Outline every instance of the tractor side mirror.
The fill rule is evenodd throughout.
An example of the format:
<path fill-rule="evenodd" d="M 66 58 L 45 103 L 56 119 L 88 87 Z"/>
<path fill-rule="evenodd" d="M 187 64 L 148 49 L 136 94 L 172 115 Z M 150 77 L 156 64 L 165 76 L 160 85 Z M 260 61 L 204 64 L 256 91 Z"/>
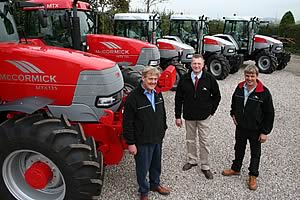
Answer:
<path fill-rule="evenodd" d="M 46 11 L 42 9 L 43 10 L 39 10 L 38 13 L 39 20 L 42 28 L 46 28 L 48 25 L 47 16 L 48 18 Z"/>

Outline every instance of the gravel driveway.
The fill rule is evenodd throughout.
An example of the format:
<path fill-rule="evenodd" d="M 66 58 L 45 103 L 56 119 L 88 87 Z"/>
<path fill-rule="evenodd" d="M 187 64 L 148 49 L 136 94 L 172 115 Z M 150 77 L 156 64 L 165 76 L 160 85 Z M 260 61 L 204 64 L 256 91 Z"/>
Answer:
<path fill-rule="evenodd" d="M 260 175 L 258 179 L 258 189 L 255 191 L 251 191 L 247 188 L 247 184 L 249 159 L 249 144 L 247 147 L 244 163 L 240 176 L 232 177 L 225 177 L 221 175 L 222 169 L 230 167 L 234 154 L 233 148 L 234 144 L 234 126 L 229 115 L 231 96 L 238 82 L 243 79 L 242 70 L 233 75 L 231 75 L 224 80 L 219 82 L 222 98 L 220 105 L 215 115 L 212 117 L 211 124 L 210 146 L 211 152 L 210 157 L 211 169 L 214 174 L 214 180 L 207 180 L 201 172 L 199 166 L 183 173 L 182 168 L 186 158 L 185 137 L 185 128 L 176 128 L 174 118 L 174 92 L 166 92 L 164 95 L 166 105 L 168 121 L 168 128 L 164 142 L 163 149 L 163 169 L 161 178 L 162 184 L 171 188 L 171 194 L 166 197 L 150 192 L 148 198 L 153 199 L 190 200 L 197 199 L 273 199 L 300 199 L 300 151 L 299 147 L 300 139 L 300 75 L 300 56 L 293 56 L 291 61 L 287 68 L 281 71 L 277 71 L 270 75 L 260 74 L 259 78 L 270 90 L 273 96 L 275 111 L 275 121 L 274 128 L 268 140 L 262 147 L 262 155 L 260 169 Z M 105 181 L 102 193 L 101 199 L 108 200 L 127 200 L 138 199 L 137 186 L 134 167 L 135 168 L 133 157 L 126 152 L 123 160 L 119 165 L 106 167 Z M 296 71 L 293 67 L 297 67 Z"/>

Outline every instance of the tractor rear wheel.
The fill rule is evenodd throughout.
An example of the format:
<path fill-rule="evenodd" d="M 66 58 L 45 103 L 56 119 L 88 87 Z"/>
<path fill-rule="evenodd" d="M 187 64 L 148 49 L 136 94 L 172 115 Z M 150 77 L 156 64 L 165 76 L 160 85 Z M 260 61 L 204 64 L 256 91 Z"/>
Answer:
<path fill-rule="evenodd" d="M 97 199 L 100 195 L 103 183 L 103 163 L 102 154 L 96 151 L 95 144 L 91 138 L 86 139 L 80 125 L 71 125 L 65 117 L 61 119 L 56 119 L 47 117 L 42 114 L 33 114 L 17 119 L 10 119 L 0 124 L 0 137 L 1 141 L 0 152 L 0 168 L 2 171 L 0 181 L 0 189 L 1 187 L 0 199 L 11 200 L 35 200 L 39 199 L 48 200 L 88 200 Z"/>
<path fill-rule="evenodd" d="M 256 65 L 261 73 L 269 74 L 273 73 L 276 69 L 277 65 L 277 60 L 275 56 L 268 51 L 267 50 L 263 50 L 256 54 L 255 59 Z"/>
<path fill-rule="evenodd" d="M 124 86 L 123 91 L 125 95 L 127 95 L 136 87 L 140 84 L 142 75 L 141 76 L 141 71 L 138 71 L 128 67 L 129 68 L 124 68 L 120 71 L 122 71 L 122 73 L 124 81 Z"/>
<path fill-rule="evenodd" d="M 210 72 L 216 79 L 221 80 L 225 79 L 229 74 L 230 68 L 229 61 L 222 55 L 218 54 L 214 54 L 210 56 L 209 56 L 206 63 L 207 64 L 208 72 Z"/>

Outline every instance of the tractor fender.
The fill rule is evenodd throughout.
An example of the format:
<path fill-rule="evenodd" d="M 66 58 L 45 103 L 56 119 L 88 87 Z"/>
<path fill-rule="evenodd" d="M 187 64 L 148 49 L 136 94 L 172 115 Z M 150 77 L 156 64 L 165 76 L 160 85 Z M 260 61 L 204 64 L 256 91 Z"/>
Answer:
<path fill-rule="evenodd" d="M 0 105 L 0 112 L 5 111 L 11 111 L 20 112 L 24 113 L 31 114 L 40 109 L 52 103 L 55 100 L 47 98 L 38 96 L 30 96 L 32 97 L 27 97 L 13 101 L 3 104 Z"/>

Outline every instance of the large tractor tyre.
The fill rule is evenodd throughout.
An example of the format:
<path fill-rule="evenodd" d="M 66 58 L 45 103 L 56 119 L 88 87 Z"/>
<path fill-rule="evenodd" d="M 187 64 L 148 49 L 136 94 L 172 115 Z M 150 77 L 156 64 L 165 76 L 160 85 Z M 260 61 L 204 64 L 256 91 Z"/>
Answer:
<path fill-rule="evenodd" d="M 270 74 L 274 72 L 275 71 L 278 64 L 277 61 L 276 57 L 271 53 L 269 51 L 263 50 L 265 51 L 260 51 L 255 57 L 256 66 L 258 67 L 260 73 Z"/>
<path fill-rule="evenodd" d="M 140 84 L 142 76 L 142 75 L 141 71 L 138 71 L 131 68 L 125 68 L 121 70 L 122 72 L 123 77 L 124 81 L 124 86 L 123 91 L 125 96 L 126 96 L 136 87 Z"/>
<path fill-rule="evenodd" d="M 285 68 L 290 60 L 291 56 L 291 54 L 289 52 L 285 51 L 281 52 L 283 53 L 278 54 L 277 58 L 278 62 L 278 65 L 276 69 L 279 70 L 281 70 Z"/>
<path fill-rule="evenodd" d="M 233 59 L 230 59 L 229 62 L 231 67 L 230 70 L 230 74 L 234 74 L 235 73 L 240 69 L 242 65 L 244 60 L 243 55 L 237 55 L 233 56 Z"/>
<path fill-rule="evenodd" d="M 58 119 L 47 117 L 42 114 L 33 114 L 17 119 L 10 119 L 0 124 L 0 137 L 1 141 L 0 152 L 0 168 L 2 171 L 0 179 L 0 199 L 11 200 L 90 200 L 99 198 L 103 184 L 103 161 L 102 154 L 96 151 L 95 142 L 90 138 L 85 137 L 80 125 L 71 125 L 65 117 Z"/>
<path fill-rule="evenodd" d="M 222 55 L 218 54 L 214 54 L 210 56 L 209 56 L 206 62 L 207 68 L 208 68 L 208 72 L 210 72 L 216 79 L 221 80 L 225 79 L 229 74 L 230 68 L 229 61 Z"/>
<path fill-rule="evenodd" d="M 182 75 L 186 74 L 188 72 L 188 68 L 187 70 L 183 65 L 179 64 L 175 66 L 176 68 L 176 80 L 172 88 L 172 91 L 176 91 L 179 81 Z"/>

